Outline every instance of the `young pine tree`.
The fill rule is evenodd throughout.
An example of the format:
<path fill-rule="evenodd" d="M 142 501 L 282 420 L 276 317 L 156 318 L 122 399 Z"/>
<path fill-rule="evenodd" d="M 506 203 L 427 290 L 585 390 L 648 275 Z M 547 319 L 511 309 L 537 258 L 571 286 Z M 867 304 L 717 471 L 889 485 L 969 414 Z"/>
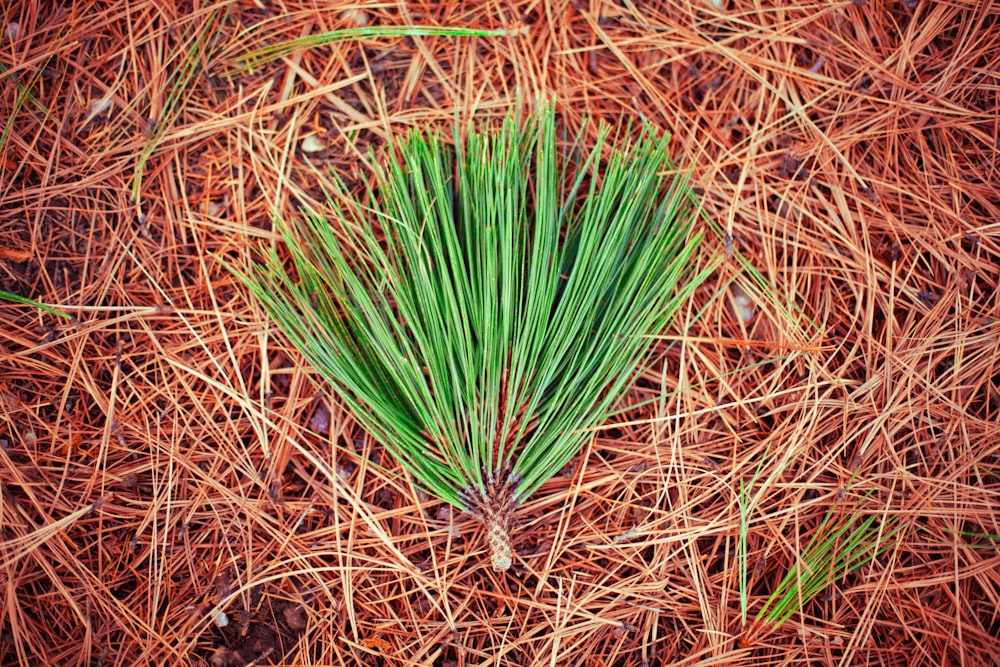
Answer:
<path fill-rule="evenodd" d="M 342 185 L 324 212 L 277 224 L 292 255 L 290 271 L 274 251 L 242 277 L 279 328 L 338 394 L 357 421 L 390 451 L 426 491 L 479 518 L 486 526 L 493 568 L 505 571 L 512 563 L 511 531 L 518 505 L 567 464 L 609 414 L 649 354 L 654 340 L 703 277 L 688 270 L 701 236 L 691 230 L 698 211 L 683 177 L 672 176 L 666 141 L 645 128 L 633 142 L 603 126 L 593 147 L 584 149 L 582 131 L 564 150 L 558 136 L 551 106 L 520 125 L 509 117 L 498 130 L 470 131 L 466 139 L 449 142 L 433 133 L 413 133 L 390 157 L 373 190 L 353 199 Z"/>

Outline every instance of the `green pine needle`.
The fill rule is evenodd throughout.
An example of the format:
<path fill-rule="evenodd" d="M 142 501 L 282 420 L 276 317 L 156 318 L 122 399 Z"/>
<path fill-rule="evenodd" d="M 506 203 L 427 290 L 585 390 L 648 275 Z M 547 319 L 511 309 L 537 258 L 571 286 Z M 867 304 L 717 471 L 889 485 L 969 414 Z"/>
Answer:
<path fill-rule="evenodd" d="M 67 319 L 72 319 L 71 316 L 55 308 L 31 299 L 2 290 L 0 290 L 0 300 L 4 300 L 31 306 L 54 315 Z"/>
<path fill-rule="evenodd" d="M 594 148 L 581 152 L 582 132 L 566 155 L 558 150 L 554 110 L 550 107 L 520 126 L 509 117 L 497 132 L 471 131 L 458 150 L 439 136 L 413 132 L 362 202 L 351 198 L 340 184 L 325 213 L 314 212 L 294 223 L 275 222 L 292 254 L 295 272 L 288 271 L 274 252 L 242 278 L 290 341 L 337 391 L 361 425 L 382 443 L 428 492 L 480 518 L 486 524 L 496 569 L 506 569 L 511 562 L 510 533 L 515 507 L 567 464 L 607 417 L 650 352 L 653 341 L 705 275 L 688 271 L 702 235 L 691 230 L 698 211 L 684 177 L 672 177 L 666 142 L 647 128 L 632 142 L 601 127 Z"/>
<path fill-rule="evenodd" d="M 766 623 L 770 629 L 776 628 L 796 614 L 834 582 L 870 562 L 892 546 L 892 540 L 902 528 L 902 524 L 877 514 L 864 515 L 860 512 L 852 512 L 834 521 L 835 506 L 827 514 L 802 553 L 769 597 L 758 614 L 755 624 Z"/>
<path fill-rule="evenodd" d="M 376 26 L 341 29 L 297 38 L 272 44 L 243 53 L 239 65 L 233 69 L 233 73 L 253 72 L 255 68 L 291 54 L 299 50 L 313 48 L 342 41 L 400 37 L 497 37 L 527 32 L 523 29 L 479 29 L 428 25 L 424 26 L 407 25 L 405 26 Z M 258 33 L 274 28 L 266 22 L 255 26 L 244 33 L 239 41 L 243 43 Z"/>

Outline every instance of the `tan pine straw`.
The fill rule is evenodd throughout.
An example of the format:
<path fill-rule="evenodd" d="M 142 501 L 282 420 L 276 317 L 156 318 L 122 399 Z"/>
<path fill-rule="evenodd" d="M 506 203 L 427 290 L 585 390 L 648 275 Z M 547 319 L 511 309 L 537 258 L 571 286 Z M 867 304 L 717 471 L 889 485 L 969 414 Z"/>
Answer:
<path fill-rule="evenodd" d="M 790 5 L 773 1 L 578 1 L 353 3 L 337 7 L 302 1 L 55 3 L 26 1 L 7 6 L 0 44 L 0 289 L 61 306 L 73 322 L 5 302 L 0 310 L 0 665 L 660 665 L 665 664 L 996 665 L 1000 631 L 1000 197 L 1000 2 L 867 1 Z M 330 168 L 362 183 L 369 150 L 412 126 L 497 117 L 552 97 L 570 129 L 584 118 L 643 119 L 670 133 L 720 234 L 705 253 L 730 253 L 662 343 L 663 355 L 623 400 L 621 417 L 524 506 L 510 573 L 492 572 L 479 525 L 424 496 L 328 396 L 219 261 L 244 262 L 270 233 L 271 208 L 292 215 L 300 198 L 319 200 Z M 878 515 L 885 547 L 875 561 L 830 584 L 782 626 L 754 623 L 755 616 L 831 510 Z M 364 25 L 435 25 L 510 29 L 507 37 L 376 37 L 302 50 L 248 72 L 239 70 L 241 52 L 305 35 Z M 746 515 L 746 622 L 740 603 L 740 498 Z"/>

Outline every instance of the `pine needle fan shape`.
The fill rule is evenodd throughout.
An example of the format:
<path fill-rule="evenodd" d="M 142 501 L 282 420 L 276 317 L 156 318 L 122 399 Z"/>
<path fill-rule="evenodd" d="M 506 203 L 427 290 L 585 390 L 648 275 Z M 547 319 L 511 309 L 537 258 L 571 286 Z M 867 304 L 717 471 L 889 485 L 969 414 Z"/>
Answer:
<path fill-rule="evenodd" d="M 275 252 L 244 277 L 257 299 L 298 350 L 335 389 L 361 425 L 387 448 L 428 492 L 479 518 L 486 525 L 493 568 L 505 571 L 512 563 L 511 531 L 517 505 L 566 465 L 607 417 L 650 352 L 653 340 L 702 278 L 687 271 L 701 236 L 690 229 L 697 211 L 684 179 L 665 176 L 670 166 L 666 143 L 647 128 L 632 142 L 602 126 L 593 149 L 582 150 L 582 132 L 568 149 L 560 153 L 552 108 L 519 125 L 509 117 L 498 130 L 473 131 L 455 147 L 437 135 L 415 132 L 400 146 L 363 200 L 351 198 L 342 184 L 328 206 L 336 225 L 314 212 L 291 224 L 277 222 L 291 251 L 295 272 L 287 272 Z"/>

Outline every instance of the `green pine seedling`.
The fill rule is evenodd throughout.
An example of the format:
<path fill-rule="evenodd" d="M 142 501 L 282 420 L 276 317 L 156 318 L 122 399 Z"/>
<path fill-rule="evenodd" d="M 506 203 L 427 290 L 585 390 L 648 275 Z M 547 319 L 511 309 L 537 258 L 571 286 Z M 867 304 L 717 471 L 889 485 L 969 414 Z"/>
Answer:
<path fill-rule="evenodd" d="M 337 392 L 360 424 L 393 454 L 426 491 L 477 517 L 485 524 L 494 569 L 507 570 L 512 562 L 511 532 L 517 506 L 568 463 L 607 417 L 650 353 L 654 338 L 705 276 L 688 270 L 701 237 L 691 229 L 698 211 L 684 177 L 671 176 L 666 142 L 645 128 L 635 142 L 601 127 L 594 148 L 582 151 L 582 132 L 570 150 L 559 153 L 554 110 L 550 106 L 520 125 L 509 117 L 498 131 L 471 131 L 463 142 L 416 131 L 394 153 L 363 200 L 351 197 L 340 183 L 326 213 L 313 212 L 292 223 L 275 222 L 291 252 L 294 273 L 285 268 L 275 251 L 242 278 L 290 341 Z"/>

